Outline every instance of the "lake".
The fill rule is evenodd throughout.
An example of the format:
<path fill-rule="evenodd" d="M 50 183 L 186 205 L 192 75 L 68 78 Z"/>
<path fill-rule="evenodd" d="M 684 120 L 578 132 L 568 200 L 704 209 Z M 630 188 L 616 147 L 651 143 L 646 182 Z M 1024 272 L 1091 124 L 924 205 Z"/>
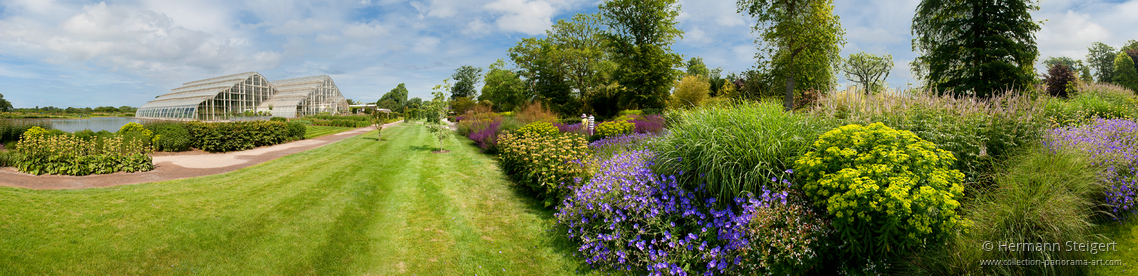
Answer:
<path fill-rule="evenodd" d="M 124 125 L 131 122 L 142 123 L 142 120 L 131 117 L 95 117 L 87 119 L 9 119 L 10 121 L 25 122 L 40 122 L 44 121 L 49 122 L 54 129 L 58 129 L 67 132 L 71 132 L 80 131 L 85 129 L 89 129 L 96 132 L 103 130 L 111 132 L 116 132 Z"/>

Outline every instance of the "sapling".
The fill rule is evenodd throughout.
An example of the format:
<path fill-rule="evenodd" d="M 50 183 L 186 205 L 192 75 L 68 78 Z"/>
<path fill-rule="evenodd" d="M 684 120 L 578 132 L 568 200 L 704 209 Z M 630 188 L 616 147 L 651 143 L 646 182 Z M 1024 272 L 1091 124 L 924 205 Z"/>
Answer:
<path fill-rule="evenodd" d="M 442 146 L 443 140 L 449 138 L 453 134 L 449 127 L 445 125 L 441 124 L 429 124 L 427 126 L 429 131 L 433 133 L 439 140 L 438 152 L 443 150 Z"/>

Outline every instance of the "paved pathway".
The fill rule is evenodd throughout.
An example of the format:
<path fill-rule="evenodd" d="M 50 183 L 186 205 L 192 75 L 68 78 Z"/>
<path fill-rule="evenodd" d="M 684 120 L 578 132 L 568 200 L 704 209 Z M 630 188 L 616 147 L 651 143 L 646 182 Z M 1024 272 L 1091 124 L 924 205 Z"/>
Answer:
<path fill-rule="evenodd" d="M 150 172 L 132 173 L 121 172 L 112 174 L 81 176 L 44 175 L 38 176 L 19 172 L 13 167 L 0 168 L 0 186 L 18 187 L 34 189 L 73 189 L 103 187 L 172 180 L 211 175 L 228 172 L 276 159 L 281 157 L 319 147 L 374 130 L 374 126 L 369 126 L 334 134 L 282 144 L 257 148 L 244 151 L 223 153 L 187 152 L 152 157 L 156 168 Z M 399 122 L 384 125 L 388 127 Z"/>

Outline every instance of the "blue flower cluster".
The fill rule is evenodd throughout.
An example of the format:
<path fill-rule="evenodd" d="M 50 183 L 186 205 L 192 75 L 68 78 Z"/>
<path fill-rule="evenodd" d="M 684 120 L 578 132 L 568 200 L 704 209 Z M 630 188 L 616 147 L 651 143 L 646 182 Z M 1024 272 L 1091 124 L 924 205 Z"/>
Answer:
<path fill-rule="evenodd" d="M 748 227 L 757 209 L 769 207 L 773 204 L 786 204 L 788 192 L 774 192 L 764 189 L 759 197 L 737 198 L 722 209 L 715 209 L 715 198 L 701 198 L 702 187 L 692 192 L 680 187 L 675 175 L 656 174 L 650 168 L 653 164 L 654 153 L 647 150 L 631 150 L 617 153 L 601 163 L 592 179 L 573 190 L 559 207 L 556 216 L 559 223 L 567 228 L 567 236 L 581 242 L 579 250 L 589 264 L 595 267 L 636 272 L 646 272 L 650 275 L 711 275 L 737 272 L 741 267 L 742 254 L 751 242 Z"/>
<path fill-rule="evenodd" d="M 662 134 L 650 133 L 634 133 L 608 137 L 594 141 L 589 144 L 589 148 L 592 152 L 593 156 L 600 159 L 607 158 L 616 153 L 629 150 L 642 150 L 647 149 L 651 141 L 662 136 Z"/>
<path fill-rule="evenodd" d="M 1107 204 L 1111 206 L 1113 213 L 1119 218 L 1137 211 L 1136 200 L 1138 200 L 1138 122 L 1132 120 L 1118 119 L 1098 119 L 1092 123 L 1080 126 L 1056 128 L 1050 131 L 1051 140 L 1045 143 L 1049 149 L 1072 148 L 1081 150 L 1089 153 L 1094 163 L 1108 168 L 1102 178 L 1110 185 L 1107 189 L 1105 200 Z"/>

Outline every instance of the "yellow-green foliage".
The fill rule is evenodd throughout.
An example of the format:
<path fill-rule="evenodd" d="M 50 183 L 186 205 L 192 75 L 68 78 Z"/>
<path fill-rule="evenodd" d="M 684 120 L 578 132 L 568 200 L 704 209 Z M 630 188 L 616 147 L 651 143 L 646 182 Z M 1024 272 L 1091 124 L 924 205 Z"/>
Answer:
<path fill-rule="evenodd" d="M 42 136 L 46 135 L 50 133 L 49 131 L 38 126 L 34 126 L 26 131 L 22 134 L 23 139 L 28 139 L 29 137 Z"/>
<path fill-rule="evenodd" d="M 133 122 L 131 122 L 121 127 L 117 133 L 120 134 L 135 133 L 139 133 L 147 137 L 151 137 L 153 133 L 149 130 L 145 129 L 143 125 Z"/>
<path fill-rule="evenodd" d="M 672 107 L 691 107 L 700 106 L 703 101 L 709 96 L 710 89 L 710 85 L 706 77 L 695 75 L 687 75 L 675 83 L 675 92 L 672 96 Z"/>
<path fill-rule="evenodd" d="M 559 133 L 559 129 L 551 123 L 543 121 L 537 121 L 528 124 L 517 130 L 518 134 L 523 134 L 527 133 L 531 134 L 551 136 Z"/>
<path fill-rule="evenodd" d="M 853 124 L 840 127 L 821 135 L 813 145 L 814 150 L 807 153 L 795 162 L 796 171 L 805 179 L 803 191 L 831 215 L 834 227 L 842 240 L 851 244 L 844 249 L 849 256 L 884 256 L 917 248 L 940 241 L 956 230 L 968 226 L 971 222 L 960 218 L 957 211 L 963 191 L 963 174 L 957 170 L 950 169 L 956 160 L 951 152 L 945 151 L 907 131 L 897 131 L 878 122 L 867 126 Z"/>
<path fill-rule="evenodd" d="M 114 135 L 110 137 L 98 137 L 86 139 L 71 134 L 49 135 L 48 131 L 38 127 L 34 127 L 27 131 L 16 146 L 21 157 L 13 165 L 22 172 L 33 174 L 87 175 L 92 174 L 107 174 L 121 171 L 128 172 L 148 171 L 154 168 L 152 160 L 148 154 L 153 150 L 141 139 L 130 139 L 128 135 Z"/>
<path fill-rule="evenodd" d="M 526 185 L 542 196 L 547 207 L 557 203 L 569 190 L 569 185 L 576 185 L 575 180 L 587 176 L 586 171 L 589 151 L 587 139 L 583 135 L 572 133 L 559 134 L 555 127 L 553 134 L 545 134 L 535 131 L 520 131 L 516 134 L 504 133 L 498 138 L 499 152 L 503 169 L 517 179 L 519 184 Z"/>
<path fill-rule="evenodd" d="M 602 138 L 616 136 L 625 134 L 629 134 L 633 132 L 635 128 L 635 124 L 630 122 L 626 120 L 616 120 L 612 121 L 608 121 L 600 123 L 596 127 L 595 134 Z"/>

